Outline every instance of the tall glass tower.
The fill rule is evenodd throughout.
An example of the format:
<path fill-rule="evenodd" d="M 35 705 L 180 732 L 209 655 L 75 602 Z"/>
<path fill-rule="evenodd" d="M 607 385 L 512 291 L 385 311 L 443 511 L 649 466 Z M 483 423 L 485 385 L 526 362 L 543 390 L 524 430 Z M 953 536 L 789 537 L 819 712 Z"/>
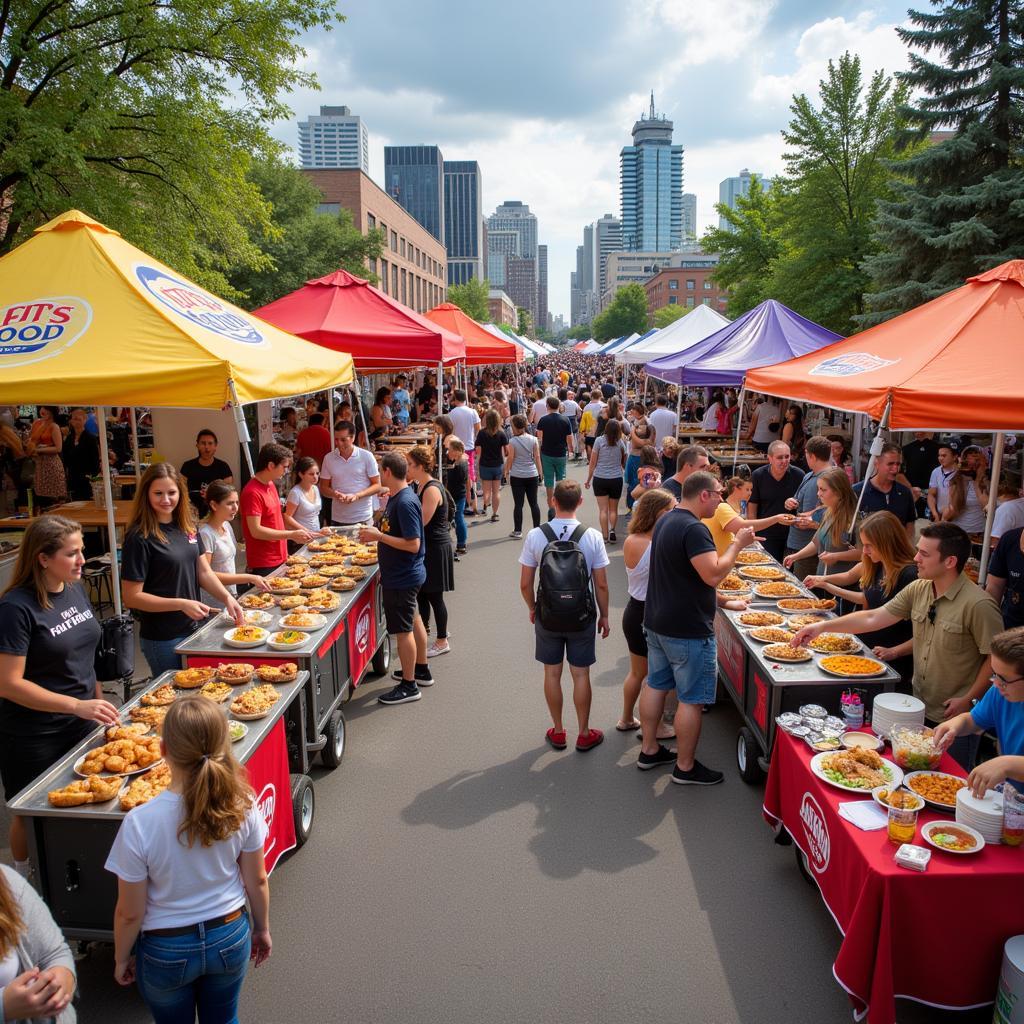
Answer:
<path fill-rule="evenodd" d="M 448 285 L 461 284 L 473 278 L 485 279 L 484 223 L 481 209 L 482 179 L 479 164 L 475 161 L 444 161 L 445 240 L 448 254 Z"/>
<path fill-rule="evenodd" d="M 673 122 L 655 113 L 653 91 L 649 111 L 635 123 L 632 130 L 633 145 L 622 148 L 620 156 L 620 173 L 622 240 L 623 248 L 628 251 L 666 251 L 679 249 L 682 241 L 683 146 L 672 144 Z"/>
<path fill-rule="evenodd" d="M 439 241 L 445 242 L 444 163 L 439 147 L 428 145 L 385 146 L 385 190 L 396 201 Z"/>

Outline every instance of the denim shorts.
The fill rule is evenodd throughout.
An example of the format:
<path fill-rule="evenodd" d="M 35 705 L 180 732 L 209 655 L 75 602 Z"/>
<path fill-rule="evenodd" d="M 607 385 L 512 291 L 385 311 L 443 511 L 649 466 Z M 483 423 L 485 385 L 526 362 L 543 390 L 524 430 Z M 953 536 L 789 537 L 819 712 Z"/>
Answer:
<path fill-rule="evenodd" d="M 503 466 L 487 466 L 481 465 L 478 469 L 478 473 L 480 481 L 500 481 L 503 474 Z"/>
<path fill-rule="evenodd" d="M 674 638 L 647 629 L 648 655 L 648 685 L 653 689 L 667 692 L 674 688 L 680 703 L 708 705 L 715 702 L 717 682 L 717 662 L 716 643 L 714 637 L 698 638 Z"/>

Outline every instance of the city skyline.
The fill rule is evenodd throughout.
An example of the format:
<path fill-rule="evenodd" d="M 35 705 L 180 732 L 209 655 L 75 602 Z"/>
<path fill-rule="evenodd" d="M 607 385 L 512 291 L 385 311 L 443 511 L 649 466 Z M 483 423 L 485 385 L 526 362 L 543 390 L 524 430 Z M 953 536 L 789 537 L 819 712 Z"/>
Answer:
<path fill-rule="evenodd" d="M 582 226 L 619 209 L 619 153 L 654 88 L 658 109 L 675 122 L 674 141 L 685 148 L 684 191 L 697 196 L 697 235 L 717 223 L 718 183 L 748 166 L 771 178 L 783 169 L 780 130 L 788 124 L 791 95 L 803 92 L 814 100 L 828 61 L 848 50 L 862 56 L 866 76 L 879 67 L 890 73 L 907 67 L 907 52 L 893 30 L 905 21 L 905 4 L 891 0 L 825 0 L 799 6 L 794 0 L 736 0 L 727 33 L 710 4 L 663 3 L 626 9 L 607 0 L 587 4 L 544 5 L 528 0 L 517 16 L 523 23 L 546 26 L 536 37 L 539 51 L 528 75 L 503 74 L 494 63 L 494 47 L 478 45 L 482 39 L 501 39 L 505 17 L 499 10 L 454 7 L 442 21 L 409 0 L 399 0 L 385 9 L 366 0 L 354 0 L 344 8 L 347 21 L 332 33 L 308 38 L 304 68 L 318 73 L 322 91 L 298 90 L 290 98 L 296 116 L 275 126 L 274 135 L 296 151 L 299 124 L 323 105 L 346 105 L 368 126 L 370 177 L 384 187 L 384 145 L 437 145 L 447 160 L 477 161 L 485 183 L 481 209 L 491 211 L 508 196 L 517 196 L 537 214 L 549 252 L 549 309 L 554 315 L 570 313 L 569 286 Z M 459 60 L 436 60 L 441 50 Z M 575 39 L 570 51 L 559 40 Z"/>

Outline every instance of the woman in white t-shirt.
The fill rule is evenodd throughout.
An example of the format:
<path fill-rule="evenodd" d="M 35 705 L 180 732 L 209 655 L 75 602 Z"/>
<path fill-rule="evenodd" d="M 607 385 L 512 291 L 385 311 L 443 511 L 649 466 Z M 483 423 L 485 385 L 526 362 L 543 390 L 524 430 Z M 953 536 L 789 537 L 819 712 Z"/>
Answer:
<path fill-rule="evenodd" d="M 202 556 L 231 595 L 236 595 L 238 584 L 253 586 L 265 591 L 270 589 L 267 581 L 260 575 L 236 572 L 236 540 L 230 524 L 236 517 L 239 507 L 238 493 L 233 485 L 219 480 L 208 484 L 206 495 L 209 513 L 199 526 L 199 532 L 205 549 Z M 223 602 L 203 589 L 200 596 L 204 603 L 216 608 L 224 608 Z"/>
<path fill-rule="evenodd" d="M 307 456 L 297 460 L 294 472 L 294 485 L 288 492 L 284 517 L 286 527 L 293 529 L 305 529 L 312 533 L 321 533 L 321 519 L 322 497 L 318 486 L 320 473 L 319 466 L 314 458 Z"/>
<path fill-rule="evenodd" d="M 269 920 L 269 887 L 264 861 L 267 826 L 240 763 L 232 756 L 225 715 L 215 703 L 196 695 L 174 702 L 165 718 L 160 748 L 172 775 L 168 789 L 127 813 L 104 866 L 118 877 L 118 900 L 114 918 L 115 980 L 125 987 L 135 981 L 156 1024 L 187 1021 L 236 1022 L 238 999 L 250 958 L 257 967 L 271 955 Z"/>

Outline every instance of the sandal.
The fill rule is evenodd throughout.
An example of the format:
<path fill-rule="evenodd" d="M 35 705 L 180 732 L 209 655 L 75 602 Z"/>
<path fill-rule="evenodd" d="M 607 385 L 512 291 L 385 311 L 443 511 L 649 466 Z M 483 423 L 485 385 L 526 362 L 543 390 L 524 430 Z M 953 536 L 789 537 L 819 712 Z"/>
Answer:
<path fill-rule="evenodd" d="M 592 749 L 600 744 L 604 738 L 602 730 L 590 729 L 586 735 L 581 734 L 577 739 L 576 746 L 576 750 L 582 752 Z"/>
<path fill-rule="evenodd" d="M 641 724 L 638 720 L 634 719 L 628 724 L 624 724 L 620 721 L 615 727 L 617 731 L 624 732 L 632 732 L 641 729 Z"/>
<path fill-rule="evenodd" d="M 497 513 L 493 513 L 490 518 L 491 523 L 495 523 L 499 522 L 499 516 Z"/>
<path fill-rule="evenodd" d="M 565 730 L 557 731 L 553 727 L 548 729 L 545 735 L 546 740 L 555 750 L 565 750 L 567 745 Z"/>

